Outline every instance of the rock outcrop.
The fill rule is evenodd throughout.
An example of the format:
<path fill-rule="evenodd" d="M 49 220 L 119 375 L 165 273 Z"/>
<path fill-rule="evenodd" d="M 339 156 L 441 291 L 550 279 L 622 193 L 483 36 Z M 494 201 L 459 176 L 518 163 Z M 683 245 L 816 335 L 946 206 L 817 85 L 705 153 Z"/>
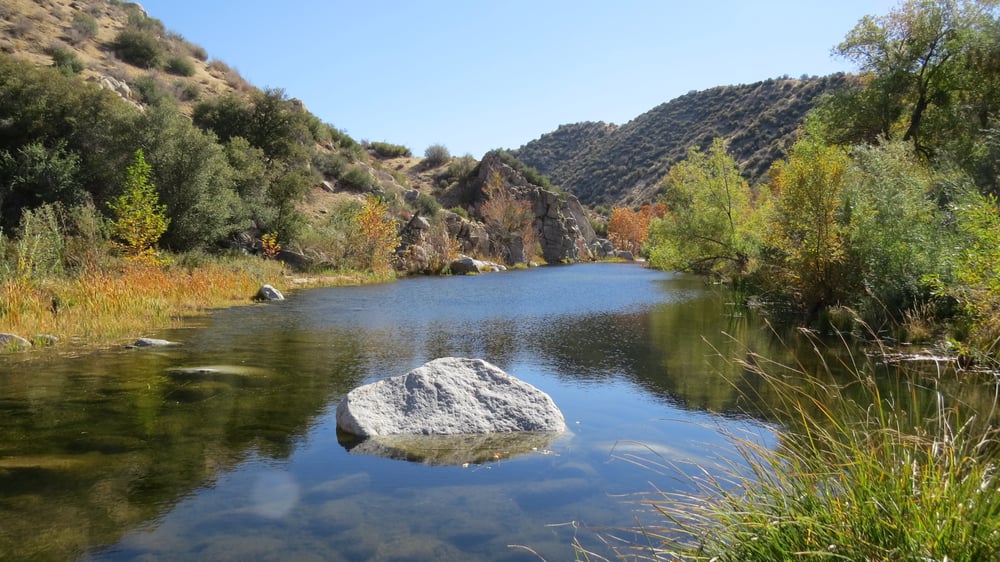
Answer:
<path fill-rule="evenodd" d="M 532 184 L 519 172 L 505 162 L 498 152 L 490 152 L 484 156 L 479 168 L 478 179 L 482 186 L 496 173 L 501 177 L 506 188 L 511 189 L 518 199 L 528 201 L 535 217 L 533 226 L 545 260 L 552 263 L 593 259 L 589 245 L 598 239 L 577 197 L 567 193 L 560 193 Z M 506 255 L 523 255 L 523 248 L 505 248 L 500 253 Z"/>
<path fill-rule="evenodd" d="M 337 428 L 359 437 L 374 437 L 390 435 L 448 435 L 517 432 L 562 432 L 566 429 L 564 417 L 549 396 L 537 388 L 514 377 L 488 362 L 478 359 L 447 357 L 431 361 L 404 375 L 381 380 L 352 390 L 341 401 L 336 410 Z"/>

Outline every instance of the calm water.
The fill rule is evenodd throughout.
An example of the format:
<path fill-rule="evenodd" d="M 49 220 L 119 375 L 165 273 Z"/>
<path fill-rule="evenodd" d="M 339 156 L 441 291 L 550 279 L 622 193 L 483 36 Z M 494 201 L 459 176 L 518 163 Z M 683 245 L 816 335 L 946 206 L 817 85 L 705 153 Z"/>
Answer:
<path fill-rule="evenodd" d="M 660 522 L 637 501 L 654 486 L 675 490 L 684 480 L 655 472 L 632 460 L 655 459 L 712 466 L 730 449 L 721 431 L 768 426 L 740 414 L 734 387 L 755 383 L 724 359 L 754 351 L 772 355 L 788 352 L 762 323 L 727 301 L 732 297 L 695 279 L 619 264 L 591 264 L 455 278 L 414 278 L 387 285 L 302 291 L 285 301 L 217 312 L 196 327 L 151 335 L 184 343 L 168 350 L 115 350 L 73 358 L 0 358 L 0 560 L 539 560 L 525 546 L 551 561 L 573 559 L 572 540 L 594 546 L 596 534 L 612 528 Z M 447 355 L 481 357 L 549 393 L 565 413 L 570 430 L 552 443 L 513 457 L 501 450 L 493 461 L 465 466 L 435 466 L 350 453 L 337 440 L 334 412 L 340 397 L 359 384 L 403 373 L 431 359 Z"/>

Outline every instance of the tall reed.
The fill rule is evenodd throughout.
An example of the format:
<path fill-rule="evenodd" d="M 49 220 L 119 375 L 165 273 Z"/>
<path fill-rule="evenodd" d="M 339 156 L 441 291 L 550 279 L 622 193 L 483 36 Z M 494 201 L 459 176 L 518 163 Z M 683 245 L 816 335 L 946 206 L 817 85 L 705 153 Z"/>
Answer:
<path fill-rule="evenodd" d="M 184 318 L 214 308 L 249 302 L 262 283 L 278 283 L 282 276 L 281 263 L 248 258 L 240 259 L 216 258 L 199 263 L 196 267 L 126 264 L 113 268 L 91 268 L 71 277 L 50 277 L 39 279 L 28 277 L 11 277 L 0 283 L 0 331 L 18 334 L 30 339 L 42 334 L 56 336 L 60 342 L 76 342 L 91 345 L 107 345 L 144 335 L 156 330 L 178 326 Z"/>
<path fill-rule="evenodd" d="M 752 434 L 727 433 L 737 455 L 721 468 L 698 467 L 697 477 L 686 477 L 688 492 L 655 492 L 648 502 L 663 524 L 639 529 L 644 544 L 612 548 L 621 559 L 739 561 L 805 560 L 1000 561 L 1000 449 L 997 442 L 996 379 L 991 402 L 973 406 L 934 386 L 922 389 L 907 372 L 888 387 L 872 362 L 847 360 L 841 367 L 849 373 L 847 381 L 834 375 L 830 366 L 820 361 L 818 368 L 777 364 L 751 352 L 740 363 L 748 375 L 758 377 L 761 384 L 744 394 L 758 405 L 769 404 L 768 416 L 781 421 L 776 444 Z M 932 406 L 922 412 L 915 397 L 902 395 L 924 391 L 937 397 Z M 683 472 L 678 465 L 659 458 L 658 468 Z M 578 547 L 580 558 L 604 558 Z"/>

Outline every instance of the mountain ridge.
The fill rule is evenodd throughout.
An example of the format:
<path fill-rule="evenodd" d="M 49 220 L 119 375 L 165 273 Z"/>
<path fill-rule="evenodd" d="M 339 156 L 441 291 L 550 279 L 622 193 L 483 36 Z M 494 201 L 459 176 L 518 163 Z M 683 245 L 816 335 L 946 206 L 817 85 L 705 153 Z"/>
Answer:
<path fill-rule="evenodd" d="M 622 125 L 593 122 L 566 124 L 510 152 L 527 165 L 548 176 L 554 184 L 577 196 L 586 205 L 633 206 L 651 202 L 655 197 L 660 181 L 673 164 L 683 159 L 690 148 L 705 149 L 716 136 L 725 139 L 732 154 L 751 184 L 762 180 L 773 162 L 784 156 L 807 112 L 814 107 L 822 96 L 848 85 L 851 78 L 843 73 L 825 77 L 768 79 L 752 84 L 717 87 L 689 93 L 657 106 Z"/>

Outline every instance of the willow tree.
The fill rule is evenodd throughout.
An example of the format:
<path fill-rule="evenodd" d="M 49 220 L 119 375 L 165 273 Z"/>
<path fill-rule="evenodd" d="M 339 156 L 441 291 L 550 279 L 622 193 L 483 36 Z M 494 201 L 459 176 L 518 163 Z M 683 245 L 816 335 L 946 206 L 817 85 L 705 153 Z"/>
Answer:
<path fill-rule="evenodd" d="M 662 185 L 664 193 L 662 200 L 668 210 L 663 218 L 652 221 L 647 245 L 652 266 L 662 269 L 685 270 L 699 273 L 744 274 L 760 247 L 762 230 L 752 191 L 746 180 L 741 177 L 737 163 L 727 152 L 723 139 L 715 139 L 706 153 L 694 147 L 689 152 L 686 159 L 672 166 Z"/>

